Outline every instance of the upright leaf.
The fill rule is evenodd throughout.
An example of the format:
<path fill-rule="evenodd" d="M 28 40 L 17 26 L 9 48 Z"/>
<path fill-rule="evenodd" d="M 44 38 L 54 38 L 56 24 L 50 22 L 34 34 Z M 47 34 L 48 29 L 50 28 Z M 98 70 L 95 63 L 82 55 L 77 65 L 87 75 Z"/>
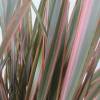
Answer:
<path fill-rule="evenodd" d="M 81 74 L 83 69 L 83 66 L 85 62 L 88 52 L 90 46 L 93 38 L 94 36 L 95 30 L 96 32 L 97 23 L 100 17 L 100 8 L 99 4 L 100 2 L 99 2 L 96 0 L 92 0 L 90 5 L 90 1 L 88 0 L 84 0 L 82 10 L 81 9 L 79 18 L 78 22 L 78 25 L 75 32 L 76 32 L 76 36 L 74 42 L 71 55 L 69 62 L 67 72 L 66 70 L 66 75 L 64 81 L 62 90 L 60 98 L 60 100 L 66 100 L 66 97 L 69 100 L 73 99 L 73 97 L 78 86 L 78 84 L 80 77 Z"/>

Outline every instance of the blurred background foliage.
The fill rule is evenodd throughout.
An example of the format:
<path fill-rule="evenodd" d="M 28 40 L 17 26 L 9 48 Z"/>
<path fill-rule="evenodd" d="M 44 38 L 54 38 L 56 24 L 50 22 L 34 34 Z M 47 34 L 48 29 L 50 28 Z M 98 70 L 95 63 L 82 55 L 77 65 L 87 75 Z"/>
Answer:
<path fill-rule="evenodd" d="M 76 0 L 75 5 L 71 12 L 71 7 L 70 0 L 37 0 L 35 4 L 33 0 L 0 0 L 0 29 L 2 32 L 2 41 L 0 49 L 0 100 L 100 100 L 100 64 L 98 63 L 100 58 L 100 0 Z"/>

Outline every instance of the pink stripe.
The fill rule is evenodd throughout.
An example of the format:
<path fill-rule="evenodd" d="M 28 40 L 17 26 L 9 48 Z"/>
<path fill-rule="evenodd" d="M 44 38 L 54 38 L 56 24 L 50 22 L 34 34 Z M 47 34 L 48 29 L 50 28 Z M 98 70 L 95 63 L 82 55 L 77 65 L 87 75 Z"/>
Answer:
<path fill-rule="evenodd" d="M 74 65 L 76 61 L 76 59 L 78 52 L 80 44 L 84 38 L 84 35 L 88 24 L 88 20 L 90 16 L 91 12 L 92 8 L 91 10 L 93 4 L 93 0 L 91 0 L 91 3 L 90 0 L 84 0 L 84 2 L 83 7 L 81 13 L 80 11 L 79 21 L 76 31 L 76 37 L 75 38 L 73 47 L 71 55 L 68 66 L 68 71 L 67 69 L 66 73 L 63 85 L 61 94 L 60 99 L 61 100 L 66 100 L 66 94 L 67 96 L 70 88 L 70 83 L 72 79 L 73 75 L 74 74 L 72 74 L 74 70 L 75 70 Z"/>

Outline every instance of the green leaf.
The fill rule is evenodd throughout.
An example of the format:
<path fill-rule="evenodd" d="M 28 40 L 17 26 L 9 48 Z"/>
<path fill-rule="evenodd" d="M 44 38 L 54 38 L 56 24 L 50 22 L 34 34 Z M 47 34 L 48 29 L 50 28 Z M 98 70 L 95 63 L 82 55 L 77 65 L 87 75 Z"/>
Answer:
<path fill-rule="evenodd" d="M 7 93 L 7 92 L 4 85 L 3 80 L 0 75 L 0 99 L 3 100 L 8 100 Z"/>
<path fill-rule="evenodd" d="M 68 62 L 69 58 L 71 54 L 72 48 L 74 41 L 76 33 L 74 32 L 77 30 L 75 30 L 77 26 L 78 22 L 78 16 L 81 9 L 82 4 L 82 0 L 77 0 L 76 4 L 72 12 L 71 19 L 70 17 L 69 23 L 69 27 L 68 31 L 67 35 L 68 33 L 67 38 L 68 38 L 67 47 L 66 46 L 67 49 L 65 61 L 65 63 Z"/>
<path fill-rule="evenodd" d="M 16 13 L 15 13 L 13 17 L 12 15 L 12 20 L 11 21 L 6 27 L 6 32 L 8 33 L 3 40 L 3 41 L 0 48 L 0 58 L 1 58 L 5 50 L 6 50 L 10 43 L 10 41 L 12 37 L 13 36 L 14 36 L 18 28 L 19 24 L 19 23 L 22 19 L 24 15 L 27 11 L 27 9 L 28 9 L 31 2 L 30 0 L 25 0 L 22 2 L 24 2 L 21 8 L 18 8 Z"/>
<path fill-rule="evenodd" d="M 55 21 L 57 21 L 57 22 L 58 23 L 55 29 L 54 28 L 53 26 L 55 25 L 52 26 L 49 28 L 50 32 L 52 31 L 52 32 L 54 31 L 55 32 L 53 35 L 53 32 L 51 37 L 49 32 L 48 37 L 50 37 L 47 44 L 47 49 L 49 46 L 49 50 L 48 51 L 50 50 L 48 58 L 46 54 L 47 59 L 45 60 L 48 60 L 46 63 L 45 69 L 46 68 L 43 76 L 42 83 L 40 86 L 40 87 L 37 97 L 38 100 L 45 100 L 47 96 L 48 90 L 50 86 L 51 80 L 55 69 L 56 63 L 57 62 L 60 49 L 60 48 L 62 41 L 61 42 L 63 34 L 63 32 L 67 21 L 66 19 L 67 13 L 66 9 L 67 11 L 67 4 L 68 2 L 64 0 L 62 3 L 60 12 L 56 12 L 58 15 L 59 16 L 56 15 L 55 12 L 54 14 L 53 18 L 54 17 L 53 21 Z M 60 8 L 58 8 L 59 6 L 60 2 L 58 1 L 54 4 L 57 4 L 56 6 L 58 7 L 56 8 L 55 9 L 54 12 Z M 58 22 L 57 20 L 57 19 L 55 20 L 54 20 L 55 18 L 55 17 L 59 19 Z M 55 42 L 56 45 L 54 45 L 54 40 Z M 52 48 L 53 45 L 54 51 Z M 56 23 L 53 22 L 55 24 L 57 24 Z M 50 58 L 51 60 L 51 61 L 49 60 Z M 50 41 L 53 40 L 52 42 Z M 52 18 L 51 21 L 52 22 Z M 50 24 L 52 25 L 52 23 Z"/>
<path fill-rule="evenodd" d="M 95 62 L 93 64 L 89 65 L 92 57 L 94 58 L 96 56 L 93 56 L 97 54 L 95 53 L 94 55 L 94 51 L 98 42 L 100 34 L 99 35 L 100 29 L 99 30 L 100 23 L 98 23 L 94 38 L 93 39 L 88 53 L 84 66 L 80 79 L 80 82 L 78 84 L 78 89 L 75 95 L 76 95 L 75 98 L 79 98 L 79 96 L 80 94 L 82 99 L 85 95 L 86 93 L 86 87 L 87 89 L 88 90 L 87 86 L 88 88 L 90 83 L 91 78 L 89 77 L 93 77 L 92 76 L 97 65 L 97 60 L 98 62 L 99 57 L 95 58 L 96 59 L 94 62 L 94 60 L 90 63 Z M 87 74 L 86 78 L 88 76 L 87 82 L 86 83 L 82 83 L 86 74 Z"/>
<path fill-rule="evenodd" d="M 29 95 L 31 91 L 33 80 L 35 73 L 38 61 L 41 49 L 41 44 L 42 38 L 40 38 L 38 46 L 35 57 L 33 62 L 32 67 L 30 74 L 28 85 L 27 92 L 26 93 L 25 100 L 28 100 L 30 95 Z"/>
<path fill-rule="evenodd" d="M 69 62 L 67 72 L 66 70 L 66 75 L 64 81 L 62 90 L 60 99 L 62 100 L 66 100 L 67 97 L 68 100 L 72 100 L 76 90 L 78 86 L 79 80 L 84 66 L 83 66 L 85 62 L 90 46 L 96 30 L 98 19 L 99 21 L 100 15 L 100 7 L 98 3 L 100 3 L 96 0 L 95 1 L 93 0 L 91 2 L 91 4 L 89 4 L 89 0 L 84 0 L 82 10 L 81 9 L 79 18 L 78 22 L 78 25 L 75 32 L 76 32 L 76 36 L 74 42 L 71 55 Z M 87 19 L 89 20 L 86 20 Z"/>
<path fill-rule="evenodd" d="M 92 80 L 91 85 L 92 83 L 93 82 L 99 77 L 100 77 L 100 69 L 98 69 L 94 74 Z"/>
<path fill-rule="evenodd" d="M 34 4 L 35 3 L 32 3 L 32 7 L 34 10 L 37 16 L 38 22 L 39 20 L 40 25 L 42 28 L 44 32 L 42 32 L 44 37 L 47 38 L 46 35 L 47 33 L 44 25 L 38 12 Z"/>
<path fill-rule="evenodd" d="M 9 55 L 8 55 L 3 59 L 5 60 L 1 60 L 0 67 L 0 72 L 1 72 L 9 58 Z"/>
<path fill-rule="evenodd" d="M 97 83 L 91 88 L 90 88 L 86 97 L 86 100 L 91 100 L 95 97 L 98 92 L 99 90 L 100 92 L 100 84 L 98 83 Z"/>

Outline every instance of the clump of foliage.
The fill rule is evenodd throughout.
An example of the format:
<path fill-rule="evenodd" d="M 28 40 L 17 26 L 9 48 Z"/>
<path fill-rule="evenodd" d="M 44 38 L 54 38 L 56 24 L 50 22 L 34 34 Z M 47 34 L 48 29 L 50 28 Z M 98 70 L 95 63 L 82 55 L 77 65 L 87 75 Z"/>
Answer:
<path fill-rule="evenodd" d="M 36 8 L 34 4 L 31 0 L 0 0 L 0 26 L 2 30 L 2 34 L 3 40 L 0 49 L 0 100 L 92 100 L 97 99 L 95 100 L 100 100 L 100 69 L 95 70 L 100 57 L 100 0 L 77 0 L 74 8 L 71 15 L 70 19 L 68 18 L 69 14 L 69 8 L 70 4 L 69 0 L 41 0 L 40 2 L 39 9 Z M 36 15 L 34 26 L 32 20 L 32 13 L 33 9 Z"/>

